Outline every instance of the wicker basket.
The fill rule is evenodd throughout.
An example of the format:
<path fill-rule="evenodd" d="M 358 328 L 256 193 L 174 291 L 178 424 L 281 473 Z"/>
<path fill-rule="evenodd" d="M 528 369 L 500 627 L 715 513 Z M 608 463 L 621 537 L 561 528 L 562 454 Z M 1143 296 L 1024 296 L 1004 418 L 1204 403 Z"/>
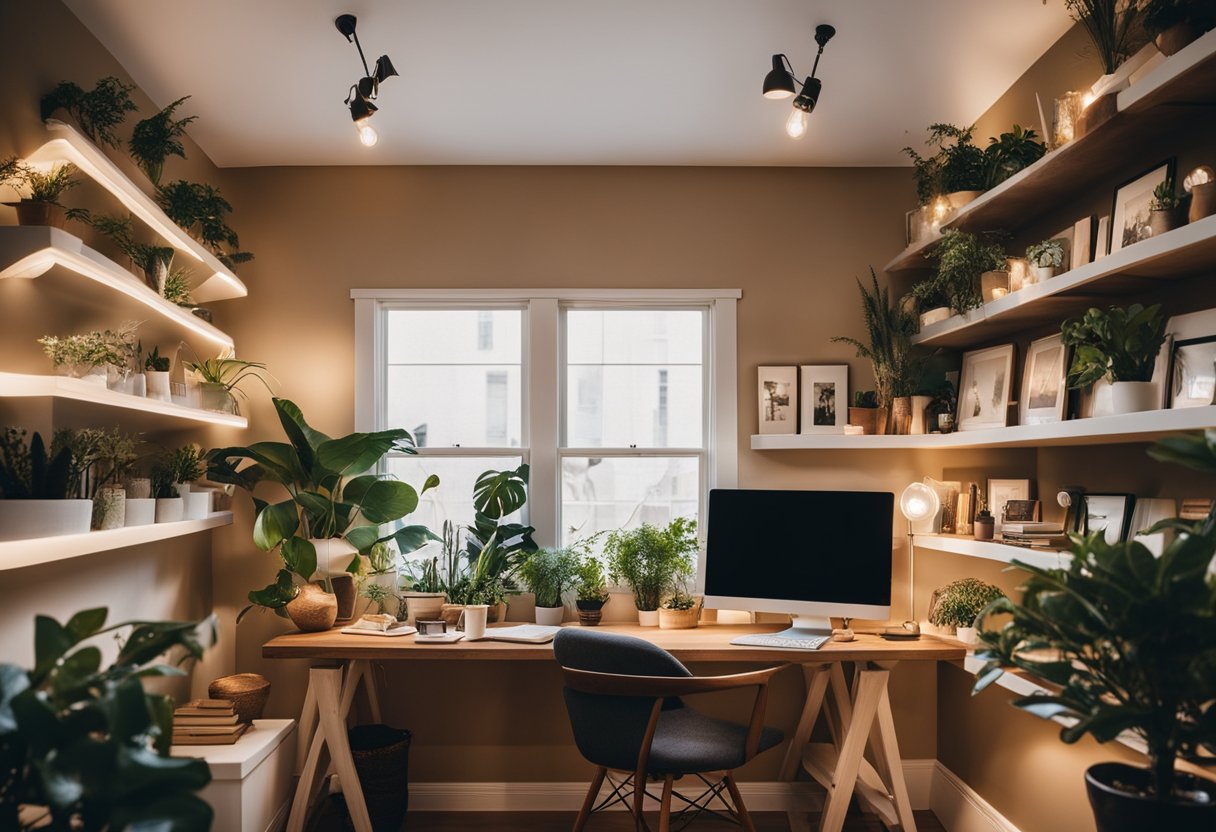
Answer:
<path fill-rule="evenodd" d="M 372 828 L 378 832 L 395 832 L 401 829 L 408 809 L 408 767 L 411 732 L 381 724 L 353 726 L 348 733 L 353 758 L 372 824 Z"/>
<path fill-rule="evenodd" d="M 241 723 L 251 724 L 253 720 L 261 718 L 267 702 L 270 690 L 270 682 L 259 674 L 243 673 L 220 678 L 210 683 L 208 687 L 208 693 L 211 698 L 231 701 Z"/>

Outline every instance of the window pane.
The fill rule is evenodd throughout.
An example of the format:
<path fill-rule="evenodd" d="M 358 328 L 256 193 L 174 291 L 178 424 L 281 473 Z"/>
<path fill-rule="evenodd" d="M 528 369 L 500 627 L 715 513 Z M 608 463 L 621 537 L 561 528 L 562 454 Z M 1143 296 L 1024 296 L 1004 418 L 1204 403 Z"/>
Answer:
<path fill-rule="evenodd" d="M 567 367 L 566 374 L 566 445 L 570 447 L 701 447 L 703 443 L 703 340 L 704 312 L 692 310 L 568 310 L 566 317 Z"/>
<path fill-rule="evenodd" d="M 514 470 L 523 462 L 521 457 L 440 457 L 419 455 L 415 456 L 392 456 L 387 459 L 387 472 L 416 488 L 421 488 L 427 477 L 433 474 L 440 476 L 441 485 L 422 494 L 417 510 L 407 518 L 409 523 L 423 525 L 439 535 L 446 519 L 461 527 L 472 523 L 474 516 L 472 495 L 475 480 L 486 470 Z M 429 557 L 439 552 L 438 543 L 430 543 L 417 557 Z M 510 518 L 517 522 L 521 516 L 517 513 Z"/>
<path fill-rule="evenodd" d="M 562 461 L 562 535 L 566 543 L 606 530 L 637 527 L 644 523 L 663 526 L 678 516 L 698 519 L 700 480 L 700 460 L 696 457 L 612 457 L 605 458 L 564 457 Z"/>
<path fill-rule="evenodd" d="M 495 310 L 388 310 L 387 315 L 387 357 L 385 403 L 385 425 L 414 431 L 419 447 L 520 447 L 522 443 L 521 365 L 523 312 L 517 309 Z"/>

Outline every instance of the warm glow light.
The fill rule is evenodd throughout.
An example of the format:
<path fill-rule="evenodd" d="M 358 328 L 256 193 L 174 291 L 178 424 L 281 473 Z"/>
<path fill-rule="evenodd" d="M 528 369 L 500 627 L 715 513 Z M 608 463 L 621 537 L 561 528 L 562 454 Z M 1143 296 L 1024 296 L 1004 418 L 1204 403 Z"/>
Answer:
<path fill-rule="evenodd" d="M 371 125 L 368 119 L 363 119 L 354 123 L 358 131 L 359 137 L 362 144 L 367 147 L 373 147 L 378 141 L 378 133 Z"/>
<path fill-rule="evenodd" d="M 900 497 L 900 511 L 909 521 L 913 522 L 926 519 L 935 515 L 940 508 L 940 500 L 936 492 L 931 488 L 923 483 L 916 482 L 909 485 L 905 488 Z"/>
<path fill-rule="evenodd" d="M 939 224 L 947 219 L 950 214 L 952 209 L 949 200 L 944 196 L 939 196 L 934 201 L 932 206 L 933 220 Z"/>
<path fill-rule="evenodd" d="M 794 91 L 787 89 L 773 89 L 763 93 L 764 97 L 771 100 L 780 100 L 792 98 L 794 95 Z"/>
<path fill-rule="evenodd" d="M 805 135 L 807 131 L 809 119 L 809 115 L 806 111 L 796 108 L 792 108 L 791 113 L 786 123 L 786 131 L 789 138 L 798 139 Z"/>
<path fill-rule="evenodd" d="M 1195 169 L 1184 178 L 1184 190 L 1189 194 L 1195 186 L 1211 183 L 1216 178 L 1216 172 L 1209 166 L 1203 165 Z"/>
<path fill-rule="evenodd" d="M 1096 99 L 1092 91 L 1087 91 L 1082 95 L 1081 102 L 1081 109 L 1084 110 L 1088 108 Z"/>

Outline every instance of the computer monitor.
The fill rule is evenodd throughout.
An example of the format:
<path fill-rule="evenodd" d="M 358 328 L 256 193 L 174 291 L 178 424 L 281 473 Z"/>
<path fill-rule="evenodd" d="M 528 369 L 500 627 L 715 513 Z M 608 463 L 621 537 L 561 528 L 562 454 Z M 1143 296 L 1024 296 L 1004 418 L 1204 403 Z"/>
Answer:
<path fill-rule="evenodd" d="M 701 582 L 707 607 L 792 614 L 794 619 L 791 637 L 831 630 L 829 616 L 887 619 L 890 613 L 892 581 L 892 527 L 895 495 L 886 492 L 803 491 L 714 489 L 709 496 L 706 552 L 701 564 Z"/>

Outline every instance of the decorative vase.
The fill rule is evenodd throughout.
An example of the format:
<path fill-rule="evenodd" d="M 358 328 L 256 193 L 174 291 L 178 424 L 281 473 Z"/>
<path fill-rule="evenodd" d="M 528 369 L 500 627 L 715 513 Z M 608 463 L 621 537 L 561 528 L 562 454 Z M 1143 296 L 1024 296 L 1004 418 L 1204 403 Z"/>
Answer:
<path fill-rule="evenodd" d="M 309 583 L 301 586 L 295 598 L 286 605 L 288 615 L 297 628 L 304 632 L 315 632 L 327 630 L 333 627 L 338 615 L 338 599 L 318 585 Z"/>
<path fill-rule="evenodd" d="M 982 195 L 983 191 L 977 190 L 966 190 L 964 191 L 957 191 L 944 195 L 949 204 L 953 214 Z"/>
<path fill-rule="evenodd" d="M 978 643 L 978 631 L 976 627 L 956 627 L 956 636 L 958 640 L 966 644 L 972 645 Z"/>
<path fill-rule="evenodd" d="M 0 501 L 0 541 L 31 539 L 76 534 L 89 533 L 93 512 L 93 501 L 84 499 L 64 500 L 28 500 L 6 499 Z"/>
<path fill-rule="evenodd" d="M 1202 33 L 1188 21 L 1183 21 L 1157 34 L 1155 43 L 1159 51 L 1167 57 L 1175 54 L 1200 37 Z"/>
<path fill-rule="evenodd" d="M 106 383 L 107 389 L 128 395 L 135 395 L 134 379 L 135 375 L 130 369 L 111 366 L 106 367 Z"/>
<path fill-rule="evenodd" d="M 1188 221 L 1193 223 L 1212 215 L 1216 213 L 1216 181 L 1197 184 L 1192 186 L 1190 206 L 1188 216 Z"/>
<path fill-rule="evenodd" d="M 180 497 L 174 497 L 170 498 L 158 498 L 155 502 L 155 523 L 164 523 L 177 522 L 183 520 L 184 510 L 184 500 Z"/>
<path fill-rule="evenodd" d="M 358 595 L 353 576 L 348 574 L 330 576 L 329 581 L 337 601 L 337 620 L 345 622 L 354 618 L 354 611 Z"/>
<path fill-rule="evenodd" d="M 125 527 L 149 525 L 155 523 L 156 500 L 149 498 L 132 498 L 128 489 L 128 495 L 125 501 L 124 522 Z"/>
<path fill-rule="evenodd" d="M 505 601 L 497 604 L 488 606 L 487 619 L 488 623 L 495 623 L 506 620 L 508 605 Z"/>
<path fill-rule="evenodd" d="M 700 614 L 700 604 L 698 603 L 691 608 L 682 610 L 662 608 L 658 611 L 658 626 L 662 629 L 691 629 L 697 627 Z"/>
<path fill-rule="evenodd" d="M 169 371 L 153 371 L 149 370 L 144 373 L 146 388 L 146 397 L 151 399 L 168 402 L 172 401 L 170 390 Z"/>
<path fill-rule="evenodd" d="M 920 314 L 919 318 L 920 328 L 923 329 L 936 323 L 946 320 L 951 317 L 951 310 L 947 307 L 936 307 Z"/>
<path fill-rule="evenodd" d="M 250 726 L 254 720 L 261 719 L 270 693 L 270 682 L 261 675 L 253 673 L 241 673 L 216 679 L 208 685 L 208 694 L 210 698 L 231 702 L 240 722 Z"/>
<path fill-rule="evenodd" d="M 440 616 L 440 612 L 445 600 L 445 594 L 434 592 L 420 592 L 408 591 L 400 594 L 406 606 L 407 614 L 406 622 L 411 626 L 416 626 L 416 620 L 437 620 Z"/>
<path fill-rule="evenodd" d="M 126 492 L 123 486 L 110 485 L 99 488 L 94 496 L 92 526 L 96 530 L 111 530 L 125 527 L 125 508 Z"/>
<path fill-rule="evenodd" d="M 1041 284 L 1051 279 L 1055 274 L 1055 266 L 1038 266 L 1033 264 L 1029 266 L 1028 279 L 1024 282 L 1029 285 Z"/>
<path fill-rule="evenodd" d="M 909 433 L 913 435 L 922 435 L 927 433 L 927 410 L 934 399 L 930 396 L 918 395 L 910 397 L 911 415 Z"/>
<path fill-rule="evenodd" d="M 647 627 L 655 627 L 659 626 L 659 610 L 638 610 L 638 622 L 640 626 Z"/>
<path fill-rule="evenodd" d="M 53 203 L 23 199 L 19 202 L 10 204 L 15 206 L 19 226 L 48 226 L 62 229 L 65 225 L 66 219 L 66 210 L 63 206 Z"/>
<path fill-rule="evenodd" d="M 535 611 L 535 621 L 538 625 L 553 626 L 561 626 L 565 611 L 565 606 L 549 607 L 536 606 Z"/>
<path fill-rule="evenodd" d="M 144 477 L 136 477 L 127 480 L 125 485 L 128 500 L 137 499 L 147 499 L 151 497 L 151 482 L 150 478 Z"/>
<path fill-rule="evenodd" d="M 199 385 L 200 407 L 205 410 L 230 414 L 237 414 L 237 408 L 235 400 L 231 392 L 225 385 L 211 382 L 201 382 Z"/>
<path fill-rule="evenodd" d="M 1157 389 L 1153 382 L 1138 381 L 1136 382 L 1119 381 L 1112 383 L 1111 396 L 1113 414 L 1125 414 L 1148 411 L 1157 409 Z"/>
<path fill-rule="evenodd" d="M 912 406 L 910 395 L 893 398 L 891 420 L 892 428 L 891 433 L 895 435 L 908 435 L 911 427 L 911 417 Z"/>
<path fill-rule="evenodd" d="M 1085 774 L 1087 792 L 1098 832 L 1143 832 L 1147 830 L 1168 830 L 1172 832 L 1206 832 L 1216 827 L 1216 783 L 1190 774 L 1175 773 L 1174 794 L 1205 795 L 1203 802 L 1196 798 L 1161 801 L 1146 793 L 1151 781 L 1151 774 L 1147 769 L 1113 762 L 1092 765 Z"/>
<path fill-rule="evenodd" d="M 1155 209 L 1150 211 L 1149 225 L 1152 237 L 1156 237 L 1180 227 L 1185 224 L 1186 216 L 1180 208 L 1175 208 L 1163 210 Z"/>
<path fill-rule="evenodd" d="M 590 599 L 586 600 L 576 600 L 576 606 L 580 624 L 584 626 L 595 626 L 599 624 L 602 618 L 603 612 L 603 607 L 606 602 L 596 599 Z"/>
<path fill-rule="evenodd" d="M 875 435 L 877 432 L 877 419 L 880 408 L 853 407 L 849 407 L 848 411 L 849 419 L 849 424 L 855 425 L 861 427 L 863 435 Z"/>
<path fill-rule="evenodd" d="M 183 495 L 183 520 L 199 520 L 206 519 L 210 514 L 212 495 L 210 490 L 189 491 Z"/>

